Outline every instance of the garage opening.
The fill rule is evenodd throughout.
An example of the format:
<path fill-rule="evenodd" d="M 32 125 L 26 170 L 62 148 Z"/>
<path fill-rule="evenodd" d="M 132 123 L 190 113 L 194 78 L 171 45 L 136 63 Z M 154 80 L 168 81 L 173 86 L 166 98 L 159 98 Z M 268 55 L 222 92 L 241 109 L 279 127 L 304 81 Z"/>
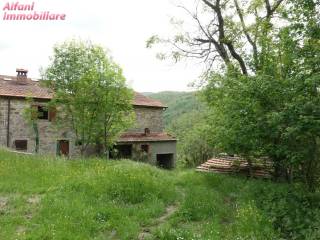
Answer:
<path fill-rule="evenodd" d="M 165 169 L 169 169 L 173 168 L 173 154 L 158 154 L 156 155 L 157 161 L 157 166 L 158 166 Z"/>
<path fill-rule="evenodd" d="M 114 159 L 121 158 L 131 159 L 132 157 L 132 145 L 130 144 L 124 144 L 122 145 L 115 145 L 114 147 L 114 151 L 111 151 L 110 156 L 110 157 Z"/>

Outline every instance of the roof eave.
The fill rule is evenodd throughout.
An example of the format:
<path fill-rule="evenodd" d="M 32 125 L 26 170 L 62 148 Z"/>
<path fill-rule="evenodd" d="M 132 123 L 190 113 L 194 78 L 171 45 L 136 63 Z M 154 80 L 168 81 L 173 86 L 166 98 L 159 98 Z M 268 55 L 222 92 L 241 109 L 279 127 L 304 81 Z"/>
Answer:
<path fill-rule="evenodd" d="M 12 95 L 0 94 L 0 97 L 9 98 L 14 98 L 25 99 L 29 97 L 35 99 L 49 100 L 48 101 L 52 100 L 52 98 L 35 96 L 28 96 L 16 95 Z"/>
<path fill-rule="evenodd" d="M 166 106 L 156 106 L 150 105 L 136 104 L 131 104 L 134 106 L 140 107 L 155 108 L 169 108 Z"/>
<path fill-rule="evenodd" d="M 158 140 L 154 139 L 150 140 L 146 139 L 138 139 L 140 140 L 136 139 L 138 140 L 118 140 L 115 142 L 120 143 L 127 143 L 142 142 L 175 142 L 178 140 L 176 139 L 156 139 Z"/>

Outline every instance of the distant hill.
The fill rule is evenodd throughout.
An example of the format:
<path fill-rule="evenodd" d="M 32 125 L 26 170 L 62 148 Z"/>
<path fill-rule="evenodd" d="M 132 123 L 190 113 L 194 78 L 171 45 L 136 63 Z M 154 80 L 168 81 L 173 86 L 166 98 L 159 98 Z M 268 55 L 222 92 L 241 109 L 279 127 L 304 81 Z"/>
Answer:
<path fill-rule="evenodd" d="M 165 92 L 151 93 L 150 92 L 144 93 L 141 94 L 145 94 L 144 95 L 160 101 L 168 107 L 164 114 L 164 121 L 166 126 L 167 126 L 174 120 L 178 118 L 184 114 L 194 110 L 201 110 L 204 106 L 204 104 L 199 101 L 197 96 L 197 92 L 181 92 L 167 91 L 163 91 Z"/>

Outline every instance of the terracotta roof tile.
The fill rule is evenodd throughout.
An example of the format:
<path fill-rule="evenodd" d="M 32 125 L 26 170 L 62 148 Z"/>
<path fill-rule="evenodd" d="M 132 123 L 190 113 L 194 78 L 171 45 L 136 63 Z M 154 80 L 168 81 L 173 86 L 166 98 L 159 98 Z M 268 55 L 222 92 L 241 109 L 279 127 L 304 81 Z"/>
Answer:
<path fill-rule="evenodd" d="M 30 78 L 26 79 L 26 83 L 25 84 L 21 84 L 17 82 L 17 78 L 16 77 L 0 75 L 0 96 L 22 97 L 30 97 L 42 99 L 50 99 L 53 97 L 53 93 L 47 88 L 40 86 L 40 82 L 31 80 Z"/>
<path fill-rule="evenodd" d="M 143 106 L 154 107 L 166 108 L 166 106 L 161 103 L 161 102 L 145 96 L 139 93 L 135 92 L 134 101 L 133 100 L 133 105 L 139 106 Z"/>
<path fill-rule="evenodd" d="M 26 84 L 19 84 L 17 81 L 17 77 L 13 76 L 8 76 L 0 75 L 0 96 L 21 97 L 31 97 L 41 99 L 50 99 L 53 97 L 53 93 L 47 88 L 40 85 L 41 81 L 34 81 L 29 78 L 26 80 Z M 135 92 L 135 95 L 132 104 L 136 106 L 154 107 L 161 108 L 167 108 L 161 102 L 150 98 L 143 95 L 139 93 Z"/>
<path fill-rule="evenodd" d="M 146 135 L 143 133 L 126 133 L 122 135 L 121 135 L 118 141 L 119 142 L 136 142 L 161 141 L 176 141 L 176 138 L 167 133 L 151 133 L 147 135 Z"/>

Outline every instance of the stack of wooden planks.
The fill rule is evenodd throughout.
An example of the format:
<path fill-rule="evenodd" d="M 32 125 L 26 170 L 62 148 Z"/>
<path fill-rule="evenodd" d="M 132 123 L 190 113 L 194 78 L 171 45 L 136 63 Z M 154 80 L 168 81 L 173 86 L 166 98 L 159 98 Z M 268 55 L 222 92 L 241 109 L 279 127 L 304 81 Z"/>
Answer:
<path fill-rule="evenodd" d="M 206 172 L 227 173 L 235 173 L 247 175 L 249 176 L 250 174 L 248 163 L 245 159 L 237 157 L 225 156 L 218 156 L 220 157 L 213 158 L 204 163 L 197 167 L 197 171 L 202 172 Z M 253 160 L 252 175 L 255 177 L 266 178 L 270 178 L 272 175 L 272 164 L 268 160 L 264 159 Z"/>

